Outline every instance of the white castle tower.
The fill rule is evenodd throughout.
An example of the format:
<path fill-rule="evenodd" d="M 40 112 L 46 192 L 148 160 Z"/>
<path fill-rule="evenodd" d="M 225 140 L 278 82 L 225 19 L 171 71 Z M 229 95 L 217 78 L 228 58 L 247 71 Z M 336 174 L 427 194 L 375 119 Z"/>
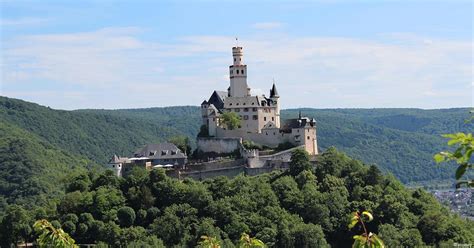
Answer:
<path fill-rule="evenodd" d="M 233 59 L 233 65 L 229 66 L 230 84 L 230 97 L 244 97 L 250 95 L 250 90 L 247 83 L 247 66 L 243 62 L 243 52 L 242 47 L 232 47 Z"/>

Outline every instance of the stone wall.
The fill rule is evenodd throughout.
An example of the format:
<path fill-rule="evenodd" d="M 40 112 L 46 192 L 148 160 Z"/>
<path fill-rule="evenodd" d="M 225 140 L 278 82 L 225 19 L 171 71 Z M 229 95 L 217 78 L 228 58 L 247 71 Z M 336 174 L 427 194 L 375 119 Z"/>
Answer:
<path fill-rule="evenodd" d="M 235 151 L 240 149 L 240 145 L 243 139 L 239 138 L 215 138 L 209 137 L 211 138 L 198 137 L 197 140 L 197 149 L 202 152 L 206 153 L 210 152 L 219 153 L 227 153 L 227 154 L 235 152 Z"/>

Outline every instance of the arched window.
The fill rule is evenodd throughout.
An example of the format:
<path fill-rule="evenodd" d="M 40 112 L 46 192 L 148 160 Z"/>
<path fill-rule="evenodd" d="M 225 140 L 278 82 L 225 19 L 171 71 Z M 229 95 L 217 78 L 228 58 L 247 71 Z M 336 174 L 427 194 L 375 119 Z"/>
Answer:
<path fill-rule="evenodd" d="M 239 74 L 239 70 L 236 70 L 236 73 Z"/>
<path fill-rule="evenodd" d="M 244 70 L 241 70 L 241 74 L 244 74 Z"/>

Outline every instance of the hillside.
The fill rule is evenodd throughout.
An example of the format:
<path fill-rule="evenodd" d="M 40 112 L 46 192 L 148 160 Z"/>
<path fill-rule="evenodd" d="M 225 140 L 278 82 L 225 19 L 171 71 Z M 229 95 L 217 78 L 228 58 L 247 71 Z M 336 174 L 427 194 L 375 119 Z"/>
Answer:
<path fill-rule="evenodd" d="M 96 168 L 94 162 L 84 158 L 59 149 L 40 139 L 33 134 L 4 122 L 0 120 L 0 213 L 3 211 L 6 204 L 23 204 L 31 207 L 45 205 L 51 197 L 58 197 L 63 194 L 64 189 L 64 185 L 68 177 L 77 173 L 82 173 L 86 172 L 86 168 Z"/>
<path fill-rule="evenodd" d="M 431 180 L 451 179 L 455 168 L 445 165 L 435 165 L 432 159 L 433 154 L 445 148 L 447 143 L 440 135 L 444 133 L 472 130 L 474 124 L 465 124 L 464 120 L 469 118 L 469 109 L 421 110 L 417 109 L 294 109 L 282 111 L 282 119 L 296 117 L 301 110 L 303 114 L 316 119 L 318 124 L 318 143 L 322 150 L 333 146 L 360 160 L 370 164 L 376 164 L 385 172 L 391 172 L 404 183 Z M 162 141 L 176 135 L 188 135 L 193 141 L 201 124 L 199 108 L 193 106 L 116 110 L 86 110 L 68 111 L 56 110 L 19 100 L 0 97 L 0 118 L 12 125 L 35 134 L 51 144 L 71 153 L 85 156 L 103 165 L 112 154 L 128 155 L 144 144 Z"/>
<path fill-rule="evenodd" d="M 114 153 L 122 155 L 127 155 L 136 150 L 137 148 L 146 144 L 163 141 L 170 137 L 181 133 L 181 131 L 171 125 L 166 125 L 142 118 L 132 118 L 99 112 L 89 113 L 74 111 L 55 110 L 32 103 L 10 98 L 0 97 L 0 119 L 35 134 L 54 145 L 72 153 L 82 155 L 101 164 L 106 163 Z"/>

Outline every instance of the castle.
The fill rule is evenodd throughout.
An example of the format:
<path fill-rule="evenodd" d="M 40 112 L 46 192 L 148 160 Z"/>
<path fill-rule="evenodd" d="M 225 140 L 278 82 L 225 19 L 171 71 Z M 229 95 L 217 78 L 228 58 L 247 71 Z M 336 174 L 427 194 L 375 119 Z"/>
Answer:
<path fill-rule="evenodd" d="M 233 64 L 229 66 L 230 85 L 226 91 L 214 91 L 208 100 L 204 100 L 201 105 L 201 111 L 203 124 L 207 130 L 208 135 L 207 142 L 198 139 L 198 149 L 204 151 L 210 151 L 209 148 L 210 143 L 229 138 L 239 138 L 272 148 L 284 143 L 290 143 L 296 146 L 302 146 L 311 155 L 318 155 L 318 150 L 316 132 L 316 120 L 300 116 L 296 119 L 290 119 L 283 123 L 280 120 L 280 97 L 274 82 L 268 97 L 261 95 L 251 95 L 251 89 L 247 83 L 247 65 L 244 64 L 242 47 L 232 47 L 233 60 Z M 233 129 L 229 128 L 223 120 L 223 114 L 227 112 L 235 112 L 240 118 L 240 125 Z M 215 153 L 220 151 L 216 151 L 213 147 Z"/>
<path fill-rule="evenodd" d="M 268 96 L 262 95 L 251 95 L 251 90 L 247 83 L 247 67 L 243 61 L 243 52 L 242 47 L 232 47 L 233 64 L 229 66 L 230 85 L 226 91 L 214 91 L 208 100 L 203 101 L 201 105 L 202 123 L 201 132 L 197 139 L 197 154 L 204 153 L 204 157 L 211 161 L 194 162 L 189 163 L 187 155 L 172 143 L 150 144 L 135 152 L 131 158 L 114 155 L 107 165 L 118 176 L 125 174 L 135 166 L 143 167 L 147 169 L 162 168 L 170 169 L 173 176 L 182 177 L 193 177 L 197 179 L 221 175 L 233 176 L 243 173 L 251 175 L 267 172 L 277 169 L 287 169 L 293 150 L 303 148 L 313 157 L 318 154 L 316 127 L 316 121 L 300 114 L 298 118 L 280 122 L 280 97 L 274 82 Z M 223 119 L 229 113 L 238 117 L 238 125 L 230 125 Z M 227 161 L 218 159 L 233 154 L 238 154 L 233 160 Z M 262 149 L 250 148 L 244 144 L 250 141 Z"/>

